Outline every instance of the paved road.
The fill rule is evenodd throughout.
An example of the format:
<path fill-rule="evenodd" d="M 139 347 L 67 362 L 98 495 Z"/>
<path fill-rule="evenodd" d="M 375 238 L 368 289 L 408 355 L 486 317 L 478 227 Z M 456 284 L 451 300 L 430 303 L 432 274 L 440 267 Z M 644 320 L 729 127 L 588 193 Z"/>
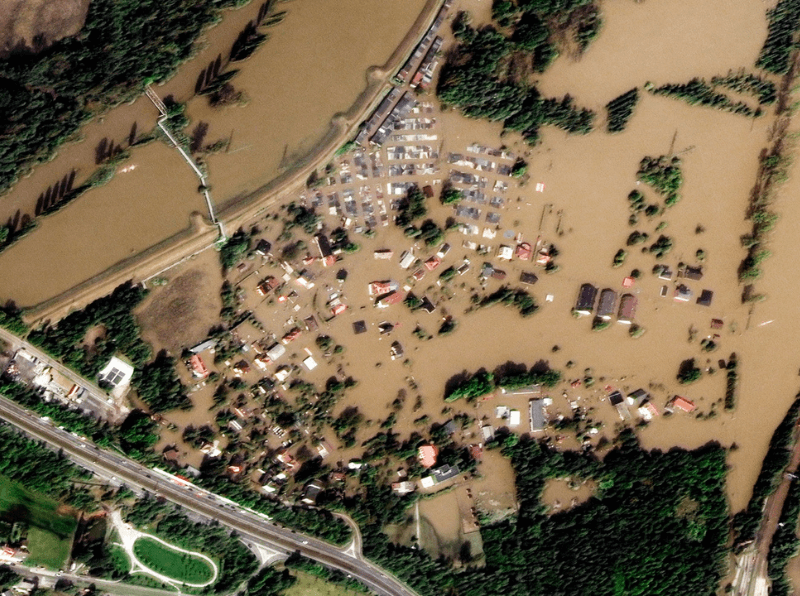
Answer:
<path fill-rule="evenodd" d="M 123 413 L 117 405 L 108 402 L 108 395 L 99 387 L 76 373 L 48 355 L 35 346 L 4 329 L 0 327 L 0 340 L 5 340 L 10 344 L 13 351 L 23 348 L 34 356 L 48 365 L 68 379 L 85 390 L 80 407 L 92 411 L 95 415 L 113 422 Z"/>
<path fill-rule="evenodd" d="M 132 487 L 143 489 L 163 497 L 210 520 L 214 520 L 238 533 L 246 543 L 257 544 L 287 555 L 294 551 L 344 573 L 360 581 L 380 596 L 417 596 L 414 592 L 388 573 L 364 559 L 360 552 L 354 552 L 349 548 L 339 548 L 317 539 L 271 523 L 261 516 L 193 486 L 181 486 L 133 461 L 113 453 L 101 450 L 87 442 L 40 420 L 37 416 L 0 395 L 0 416 L 32 437 L 44 441 L 61 450 L 74 461 L 101 477 L 113 478 Z"/>
<path fill-rule="evenodd" d="M 174 590 L 167 590 L 96 578 L 35 568 L 35 569 L 18 566 L 12 566 L 15 572 L 24 577 L 39 578 L 39 586 L 53 586 L 59 580 L 66 580 L 80 586 L 94 585 L 100 593 L 107 593 L 122 596 L 174 596 L 179 593 Z"/>

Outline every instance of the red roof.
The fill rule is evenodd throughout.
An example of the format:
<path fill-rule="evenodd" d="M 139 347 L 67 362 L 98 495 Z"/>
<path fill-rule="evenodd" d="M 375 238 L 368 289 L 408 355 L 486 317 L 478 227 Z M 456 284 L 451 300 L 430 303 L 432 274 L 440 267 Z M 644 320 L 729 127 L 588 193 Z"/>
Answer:
<path fill-rule="evenodd" d="M 435 446 L 431 445 L 424 445 L 418 448 L 418 458 L 420 462 L 423 467 L 428 468 L 432 467 L 436 462 L 436 458 L 438 454 L 438 450 Z"/>
<path fill-rule="evenodd" d="M 695 404 L 691 401 L 683 397 L 679 396 L 675 396 L 672 403 L 673 406 L 682 410 L 686 412 L 693 412 L 696 408 Z"/>
<path fill-rule="evenodd" d="M 334 316 L 340 314 L 346 310 L 348 306 L 342 303 L 341 303 L 336 305 L 336 306 L 332 308 L 332 313 Z"/>
<path fill-rule="evenodd" d="M 378 301 L 379 305 L 386 306 L 400 303 L 403 299 L 403 295 L 400 293 L 395 291 L 385 296 Z"/>
<path fill-rule="evenodd" d="M 386 294 L 392 291 L 392 287 L 391 282 L 387 281 L 374 281 L 369 284 L 369 295 L 379 295 Z"/>
<path fill-rule="evenodd" d="M 441 262 L 441 260 L 437 257 L 431 257 L 424 263 L 425 267 L 430 271 L 434 270 L 437 266 L 438 267 Z"/>
<path fill-rule="evenodd" d="M 201 378 L 206 378 L 210 373 L 199 355 L 196 354 L 190 357 L 190 364 L 195 375 Z"/>
<path fill-rule="evenodd" d="M 516 254 L 517 258 L 524 260 L 530 260 L 532 255 L 532 249 L 530 243 L 524 242 L 517 246 L 516 250 Z"/>

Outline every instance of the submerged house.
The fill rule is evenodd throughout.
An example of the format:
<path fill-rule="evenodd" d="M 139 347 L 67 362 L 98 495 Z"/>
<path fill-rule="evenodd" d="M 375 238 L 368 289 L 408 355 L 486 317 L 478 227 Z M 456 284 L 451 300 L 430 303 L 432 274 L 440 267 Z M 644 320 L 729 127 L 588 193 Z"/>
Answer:
<path fill-rule="evenodd" d="M 601 291 L 598 305 L 597 316 L 605 320 L 610 320 L 614 312 L 616 306 L 617 296 L 616 292 L 612 289 L 606 288 Z"/>
<path fill-rule="evenodd" d="M 631 324 L 634 319 L 638 301 L 635 295 L 629 294 L 624 294 L 621 299 L 618 315 L 618 322 L 625 324 Z"/>
<path fill-rule="evenodd" d="M 588 315 L 592 313 L 594 309 L 594 306 L 598 291 L 592 284 L 586 283 L 581 285 L 575 309 L 576 312 L 581 314 Z"/>

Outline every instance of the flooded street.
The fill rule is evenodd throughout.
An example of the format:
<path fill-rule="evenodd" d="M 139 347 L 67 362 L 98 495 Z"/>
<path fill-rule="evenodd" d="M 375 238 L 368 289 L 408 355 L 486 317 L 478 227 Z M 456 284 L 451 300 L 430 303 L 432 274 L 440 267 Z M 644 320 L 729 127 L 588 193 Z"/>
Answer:
<path fill-rule="evenodd" d="M 363 442 L 390 427 L 401 441 L 463 413 L 470 417 L 454 437 L 460 445 L 484 444 L 483 426 L 497 431 L 511 423 L 504 409 L 518 410 L 522 421 L 513 432 L 529 432 L 529 395 L 494 393 L 477 403 L 444 402 L 445 386 L 457 374 L 513 364 L 561 370 L 564 382 L 545 393 L 547 421 L 566 424 L 541 432 L 562 449 L 579 448 L 575 432 L 564 430 L 575 412 L 583 412 L 593 425 L 585 439 L 597 447 L 631 424 L 646 449 L 695 448 L 715 441 L 730 449 L 727 487 L 731 511 L 745 507 L 771 435 L 800 386 L 800 362 L 792 349 L 800 332 L 794 305 L 800 282 L 792 273 L 800 230 L 800 175 L 796 170 L 778 195 L 779 222 L 769 242 L 772 255 L 757 286 L 769 299 L 753 308 L 742 304 L 737 269 L 745 254 L 740 238 L 751 230 L 744 218 L 762 149 L 767 146 L 773 114 L 753 119 L 644 93 L 624 133 L 606 134 L 603 107 L 611 99 L 650 80 L 659 85 L 752 68 L 766 33 L 765 4 L 727 0 L 720 6 L 678 0 L 603 4 L 604 30 L 578 62 L 562 55 L 539 82 L 543 96 L 570 95 L 599 114 L 596 129 L 586 136 L 570 136 L 555 128 L 543 128 L 541 144 L 531 148 L 513 134 L 501 136 L 502 124 L 468 120 L 452 111 L 441 113 L 430 91 L 414 116 L 430 124 L 415 141 L 398 133 L 383 147 L 339 158 L 327 184 L 292 199 L 314 205 L 328 232 L 342 224 L 360 250 L 323 269 L 309 235 L 293 227 L 292 239 L 306 242 L 292 263 L 313 276 L 313 287 L 298 285 L 266 256 L 252 256 L 227 275 L 253 318 L 235 329 L 247 370 L 233 372 L 233 362 L 218 363 L 214 371 L 252 387 L 278 368 L 251 367 L 255 352 L 300 330 L 285 342 L 288 383 L 277 385 L 281 398 L 293 407 L 301 400 L 289 385 L 298 379 L 322 388 L 331 377 L 359 381 L 333 408 L 333 417 L 355 407 L 365 418 L 352 447 L 335 449 L 327 464 L 361 457 Z M 197 78 L 207 64 L 225 52 L 259 7 L 228 13 L 196 58 L 157 91 L 188 103 L 189 131 L 207 123 L 206 142 L 229 140 L 228 150 L 206 158 L 213 198 L 224 209 L 257 191 L 304 159 L 329 134 L 332 117 L 346 111 L 368 84 L 367 68 L 385 63 L 424 7 L 424 1 L 376 0 L 366 8 L 353 0 L 297 0 L 277 6 L 288 13 L 284 22 L 269 30 L 270 39 L 241 68 L 232 84 L 249 97 L 248 105 L 216 110 L 193 92 Z M 40 228 L 0 256 L 0 297 L 28 305 L 47 299 L 188 227 L 190 212 L 206 213 L 195 176 L 176 151 L 158 143 L 134 151 L 129 163 L 138 167 L 41 222 Z M 166 273 L 167 287 L 156 288 L 138 313 L 147 341 L 174 354 L 202 339 L 219 320 L 221 278 L 216 252 L 211 251 Z M 516 510 L 513 469 L 498 451 L 485 451 L 474 478 L 419 504 L 422 541 L 431 552 L 457 556 L 467 533 L 470 508 L 497 519 Z M 123 142 L 133 120 L 145 128 L 155 112 L 140 101 L 105 116 L 113 134 L 98 124 L 86 126 L 84 143 L 68 147 L 14 189 L 4 218 L 35 204 L 42 189 L 73 168 L 83 175 L 102 134 Z M 473 142 L 499 153 L 500 146 L 529 162 L 524 184 L 492 167 L 473 223 L 438 201 L 439 187 L 463 160 Z M 417 241 L 414 252 L 421 262 L 403 270 L 399 255 L 416 244 L 391 222 L 391 203 L 404 194 L 393 185 L 411 181 L 435 189 L 426 215 L 443 227 L 450 217 L 465 225 L 444 235 L 450 249 L 427 272 L 422 264 L 440 248 Z M 640 190 L 648 204 L 663 205 L 663 197 L 635 178 L 642 157 L 679 156 L 684 180 L 678 204 L 629 225 L 629 192 Z M 634 339 L 629 325 L 614 320 L 606 330 L 592 331 L 592 317 L 572 314 L 583 283 L 637 298 L 634 321 L 645 333 Z M 181 461 L 198 466 L 203 456 L 180 440 L 186 425 L 215 424 L 213 382 L 193 392 L 194 411 L 168 413 L 160 447 L 177 443 Z M 540 308 L 529 318 L 501 304 L 482 309 L 473 305 L 502 287 L 522 288 L 522 273 L 538 277 L 525 287 Z M 391 281 L 436 305 L 430 313 L 398 303 L 379 310 L 367 287 L 373 281 Z M 553 275 L 526 259 L 501 260 L 498 251 L 524 243 L 550 242 L 559 250 Z M 255 389 L 241 400 L 242 421 L 272 434 L 257 449 L 282 445 Z M 642 426 L 636 409 L 614 408 L 607 397 L 615 390 L 626 393 L 646 389 L 657 414 Z M 543 500 L 555 510 L 589 498 L 595 487 L 549 482 Z M 285 210 L 252 221 L 279 259 Z M 726 361 L 738 355 L 739 384 L 735 411 L 725 411 Z M 431 167 L 405 170 L 397 164 L 412 142 L 430 157 Z M 269 274 L 293 282 L 281 301 L 256 289 Z M 681 363 L 692 359 L 701 372 L 701 380 L 684 386 L 676 380 Z M 663 235 L 674 244 L 660 261 L 645 248 Z M 454 6 L 474 11 L 475 25 L 488 18 L 489 1 Z M 665 411 L 674 396 L 682 396 L 697 409 Z M 359 216 L 341 209 L 341 197 L 358 197 Z M 386 217 L 366 236 L 362 224 L 373 212 Z M 316 340 L 324 333 L 342 350 L 327 353 Z M 695 279 L 674 274 L 688 264 L 703 269 Z M 649 235 L 646 244 L 625 245 L 634 230 Z M 447 282 L 439 279 L 443 270 L 470 265 Z M 478 279 L 483 263 L 493 263 L 497 276 Z M 451 335 L 436 333 L 451 316 L 457 325 Z M 348 309 L 332 318 L 333 293 Z M 628 250 L 623 266 L 612 267 L 616 251 Z M 665 265 L 674 273 L 659 279 L 653 267 Z M 685 284 L 692 296 L 675 300 L 679 285 Z M 404 354 L 393 359 L 392 343 L 400 343 Z M 332 429 L 324 428 L 325 440 L 337 445 Z M 184 366 L 180 378 L 197 386 Z M 394 250 L 386 261 L 373 252 Z M 707 306 L 696 298 L 711 291 Z"/>
<path fill-rule="evenodd" d="M 350 108 L 367 85 L 367 67 L 384 64 L 406 34 L 426 3 L 422 0 L 400 3 L 384 0 L 372 4 L 368 12 L 354 1 L 344 4 L 331 0 L 312 2 L 300 0 L 278 5 L 287 12 L 285 21 L 267 30 L 271 38 L 249 59 L 232 65 L 242 70 L 232 82 L 251 98 L 247 106 L 213 110 L 204 96 L 191 100 L 188 115 L 193 119 L 186 132 L 190 135 L 201 122 L 209 125 L 206 143 L 230 139 L 229 153 L 209 158 L 210 179 L 216 204 L 223 205 L 259 188 L 312 149 L 324 138 L 334 115 Z M 135 165 L 136 171 L 118 176 L 108 185 L 88 192 L 67 208 L 40 221 L 40 227 L 0 256 L 0 300 L 12 299 L 22 306 L 37 304 L 60 293 L 188 227 L 191 212 L 207 213 L 197 189 L 197 179 L 175 150 L 150 146 L 136 149 L 123 165 Z M 105 140 L 126 147 L 134 124 L 139 135 L 153 128 L 158 112 L 144 96 L 131 105 L 120 106 L 81 130 L 82 142 L 64 146 L 54 160 L 36 170 L 0 201 L 1 220 L 35 215 L 40 195 L 74 169 L 78 185 L 94 170 L 98 145 Z M 172 95 L 181 102 L 192 98 L 199 73 L 218 55 L 227 53 L 245 25 L 257 16 L 261 3 L 254 3 L 238 11 L 226 11 L 221 25 L 209 30 L 206 48 L 180 68 L 178 75 L 156 90 L 161 97 Z M 69 237 L 70 254 L 53 249 Z"/>

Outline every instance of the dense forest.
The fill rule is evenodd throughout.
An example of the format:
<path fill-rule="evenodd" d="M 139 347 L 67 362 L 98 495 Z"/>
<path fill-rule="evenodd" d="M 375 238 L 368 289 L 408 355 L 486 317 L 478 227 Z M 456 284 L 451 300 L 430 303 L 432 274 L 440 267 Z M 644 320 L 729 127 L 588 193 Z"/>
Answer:
<path fill-rule="evenodd" d="M 391 571 L 424 596 L 453 593 L 463 596 L 522 596 L 564 594 L 714 594 L 721 576 L 728 530 L 724 486 L 726 469 L 724 449 L 712 444 L 692 452 L 676 448 L 668 452 L 642 450 L 634 434 L 628 430 L 618 438 L 617 445 L 601 462 L 592 453 L 560 452 L 530 439 L 508 440 L 502 452 L 511 459 L 516 473 L 517 499 L 521 507 L 516 517 L 482 529 L 486 567 L 469 566 L 457 571 L 444 559 L 434 560 L 422 550 L 391 543 L 379 529 L 383 524 L 401 522 L 414 497 L 399 497 L 383 487 L 366 484 L 360 496 L 344 503 L 362 527 L 365 555 Z M 599 487 L 592 499 L 571 509 L 547 516 L 539 502 L 547 479 L 568 477 L 594 480 Z"/>
<path fill-rule="evenodd" d="M 0 442 L 3 446 L 0 461 L 0 475 L 22 484 L 28 488 L 69 504 L 78 509 L 92 510 L 96 506 L 93 498 L 86 488 L 79 484 L 92 477 L 90 473 L 74 465 L 61 454 L 46 449 L 41 443 L 27 439 L 4 423 L 0 427 Z"/>
<path fill-rule="evenodd" d="M 798 525 L 798 517 L 800 517 L 800 480 L 792 479 L 780 516 L 778 525 L 772 538 L 768 554 L 768 574 L 772 582 L 770 596 L 790 596 L 794 594 L 791 582 L 787 572 L 787 567 L 789 559 L 797 555 L 800 540 L 797 535 Z"/>
<path fill-rule="evenodd" d="M 543 72 L 558 53 L 550 41 L 551 33 L 545 23 L 569 14 L 587 2 L 519 2 L 519 9 L 509 2 L 511 15 L 495 10 L 495 18 L 510 24 L 515 21 L 513 33 L 508 37 L 491 25 L 475 31 L 469 24 L 467 16 L 459 15 L 453 25 L 459 44 L 451 51 L 440 77 L 437 91 L 439 98 L 444 104 L 456 107 L 468 117 L 502 121 L 506 129 L 520 132 L 529 143 L 534 144 L 539 140 L 539 128 L 544 125 L 554 125 L 570 133 L 585 134 L 592 129 L 595 114 L 590 110 L 577 107 L 569 95 L 560 99 L 541 97 L 536 87 L 530 84 L 525 69 L 519 72 L 510 67 L 510 63 L 530 62 L 534 70 Z"/>
<path fill-rule="evenodd" d="M 516 518 L 482 530 L 487 567 L 468 570 L 457 579 L 460 596 L 492 595 L 613 594 L 714 594 L 721 576 L 727 536 L 727 511 L 724 488 L 726 469 L 724 448 L 712 445 L 691 452 L 676 448 L 666 453 L 642 451 L 634 434 L 627 430 L 619 437 L 617 447 L 600 462 L 591 454 L 553 451 L 529 439 L 504 449 L 514 465 L 520 510 Z M 592 478 L 599 484 L 595 496 L 579 506 L 549 516 L 542 513 L 540 499 L 546 479 L 559 477 Z"/>
<path fill-rule="evenodd" d="M 179 64 L 191 56 L 195 41 L 205 28 L 218 20 L 221 9 L 242 4 L 242 0 L 142 0 L 138 1 L 94 0 L 90 3 L 84 27 L 78 34 L 63 39 L 37 54 L 18 52 L 0 63 L 0 192 L 7 189 L 37 163 L 49 160 L 57 147 L 74 135 L 80 125 L 100 110 L 131 99 L 142 93 L 145 85 L 167 79 Z"/>

